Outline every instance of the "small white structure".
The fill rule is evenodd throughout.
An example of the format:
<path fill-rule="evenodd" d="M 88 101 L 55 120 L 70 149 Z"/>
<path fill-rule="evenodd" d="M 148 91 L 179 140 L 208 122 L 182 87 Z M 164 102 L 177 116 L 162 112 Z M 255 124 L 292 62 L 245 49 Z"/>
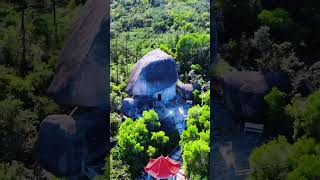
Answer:
<path fill-rule="evenodd" d="M 264 126 L 263 124 L 257 124 L 253 123 L 245 122 L 244 133 L 249 132 L 253 132 L 261 134 L 259 135 L 261 136 L 263 132 Z"/>

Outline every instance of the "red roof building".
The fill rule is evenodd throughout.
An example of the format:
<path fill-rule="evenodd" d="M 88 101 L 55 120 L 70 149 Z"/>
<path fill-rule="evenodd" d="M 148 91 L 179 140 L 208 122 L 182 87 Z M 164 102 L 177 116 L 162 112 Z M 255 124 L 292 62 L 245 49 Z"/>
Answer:
<path fill-rule="evenodd" d="M 181 166 L 181 163 L 173 160 L 168 157 L 161 156 L 156 159 L 154 159 L 150 158 L 149 162 L 145 168 L 144 167 L 145 172 L 149 174 L 151 176 L 157 179 L 166 179 L 170 178 L 175 177 Z"/>

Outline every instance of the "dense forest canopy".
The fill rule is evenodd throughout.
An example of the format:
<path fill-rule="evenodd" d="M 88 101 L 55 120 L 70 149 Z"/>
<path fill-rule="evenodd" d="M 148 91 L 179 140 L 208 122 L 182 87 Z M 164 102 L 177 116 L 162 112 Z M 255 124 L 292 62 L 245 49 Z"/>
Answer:
<path fill-rule="evenodd" d="M 46 96 L 47 89 L 52 77 L 57 58 L 61 49 L 66 35 L 70 27 L 77 10 L 81 3 L 76 1 L 50 1 L 46 0 L 38 1 L 3 1 L 0 1 L 0 88 L 0 142 L 1 146 L 0 155 L 0 179 L 34 179 L 32 165 L 34 161 L 32 151 L 37 135 L 37 128 L 43 118 L 49 114 L 62 111 L 63 110 L 53 101 Z"/>
<path fill-rule="evenodd" d="M 111 106 L 112 110 L 119 110 L 121 98 L 126 97 L 126 94 L 119 94 L 125 87 L 130 71 L 135 63 L 144 55 L 153 49 L 160 48 L 169 54 L 176 58 L 177 63 L 181 64 L 181 72 L 178 74 L 186 74 L 190 71 L 191 61 L 195 64 L 200 64 L 202 69 L 198 69 L 198 74 L 209 70 L 207 66 L 209 55 L 210 42 L 209 32 L 210 22 L 209 5 L 209 1 L 195 1 L 191 0 L 185 1 L 180 1 L 161 0 L 157 1 L 113 1 L 111 4 L 111 42 L 110 46 L 111 56 L 111 91 Z M 191 57 L 186 58 L 184 57 L 191 55 Z M 191 54 L 183 54 L 188 52 Z"/>
<path fill-rule="evenodd" d="M 263 145 L 256 148 L 251 154 L 249 159 L 252 170 L 251 179 L 320 179 L 320 174 L 314 169 L 320 169 L 318 147 L 320 142 L 319 135 L 319 104 L 320 100 L 319 91 L 320 68 L 319 67 L 320 37 L 318 32 L 320 27 L 320 2 L 313 0 L 304 2 L 293 0 L 279 1 L 257 0 L 218 0 L 215 6 L 215 13 L 218 25 L 220 62 L 212 71 L 215 75 L 234 70 L 245 71 L 280 72 L 288 74 L 293 88 L 290 92 L 282 92 L 278 87 L 274 87 L 263 97 L 266 105 L 265 112 L 261 114 L 259 122 L 265 124 L 265 133 L 270 140 Z"/>
<path fill-rule="evenodd" d="M 129 179 L 140 176 L 143 171 L 143 167 L 147 164 L 149 157 L 157 157 L 161 154 L 165 155 L 170 153 L 179 143 L 180 138 L 178 132 L 168 133 L 157 124 L 158 116 L 153 110 L 143 112 L 142 117 L 137 119 L 127 119 L 123 121 L 119 116 L 122 100 L 129 96 L 124 91 L 130 74 L 133 67 L 139 59 L 152 50 L 159 48 L 174 58 L 179 67 L 179 79 L 178 83 L 198 83 L 199 85 L 209 87 L 208 80 L 208 76 L 210 61 L 209 55 L 210 43 L 210 1 L 182 0 L 127 0 L 125 1 L 111 1 L 111 43 L 110 47 L 111 51 L 111 92 L 110 96 L 111 114 L 111 141 L 114 147 L 111 152 L 111 167 L 119 167 L 111 170 L 111 178 L 118 179 Z M 193 113 L 194 118 L 190 116 L 190 125 L 198 123 L 197 117 L 200 116 L 205 127 L 200 127 L 195 131 L 184 133 L 184 140 L 180 144 L 186 147 L 181 151 L 186 152 L 184 160 L 188 175 L 192 177 L 205 178 L 208 174 L 206 169 L 209 152 L 209 129 L 208 125 L 210 108 L 207 106 L 210 95 L 209 91 L 205 92 L 199 91 L 194 93 L 198 100 L 197 105 L 193 110 L 201 113 Z M 191 136 L 197 136 L 197 138 L 191 138 L 185 134 L 196 133 Z M 198 163 L 194 164 L 198 159 L 202 160 Z M 200 151 L 195 147 L 201 146 Z M 130 142 L 127 137 L 131 137 Z M 197 153 L 202 153 L 198 157 Z"/>

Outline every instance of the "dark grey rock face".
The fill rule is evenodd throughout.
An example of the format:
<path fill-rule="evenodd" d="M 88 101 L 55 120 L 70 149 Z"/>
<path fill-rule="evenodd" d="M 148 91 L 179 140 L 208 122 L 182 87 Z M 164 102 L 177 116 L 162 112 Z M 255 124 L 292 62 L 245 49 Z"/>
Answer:
<path fill-rule="evenodd" d="M 123 98 L 122 104 L 121 111 L 124 115 L 129 117 L 132 118 L 136 116 L 138 112 L 137 102 L 134 99 L 130 98 L 125 98 L 124 100 Z"/>
<path fill-rule="evenodd" d="M 178 92 L 180 96 L 184 98 L 185 99 L 192 99 L 193 97 L 193 92 L 195 89 L 193 85 L 191 84 L 180 84 L 177 89 Z"/>
<path fill-rule="evenodd" d="M 66 177 L 82 175 L 83 170 L 93 165 L 104 165 L 104 158 L 108 150 L 108 138 L 107 140 L 108 124 L 106 121 L 105 113 L 94 110 L 80 110 L 72 117 L 64 114 L 47 116 L 42 122 L 40 126 L 37 142 L 35 148 L 36 159 L 40 163 L 42 167 L 56 175 Z"/>
<path fill-rule="evenodd" d="M 275 86 L 284 92 L 288 92 L 291 88 L 289 77 L 285 74 L 273 72 L 266 73 L 258 72 L 240 72 L 236 71 L 234 72 L 230 72 L 218 78 L 217 82 L 213 83 L 220 87 L 224 90 L 223 91 L 224 101 L 227 108 L 236 116 L 248 118 L 253 118 L 256 116 L 258 117 L 265 107 L 264 96 Z"/>
<path fill-rule="evenodd" d="M 108 31 L 109 23 L 107 17 L 107 1 L 103 0 L 88 0 L 81 10 L 72 27 L 59 58 L 54 77 L 48 90 L 48 92 L 59 104 L 70 105 L 75 105 L 89 107 L 107 107 L 106 96 L 108 90 L 106 84 L 108 81 L 109 76 L 107 76 L 109 69 L 107 65 L 109 63 L 107 54 L 108 46 Z"/>
<path fill-rule="evenodd" d="M 178 79 L 178 75 L 177 68 L 176 64 L 172 57 L 159 49 L 155 49 L 147 54 L 141 59 L 137 63 L 133 69 L 128 81 L 128 84 L 126 88 L 126 92 L 131 95 L 147 96 L 151 96 L 156 93 L 164 90 L 171 87 L 175 84 Z M 169 91 L 168 94 L 172 94 Z M 176 91 L 174 90 L 173 94 Z"/>
<path fill-rule="evenodd" d="M 109 80 L 109 67 L 108 44 L 109 38 L 108 34 L 109 20 L 107 16 L 108 2 L 104 0 L 88 0 L 79 13 L 69 33 L 59 58 L 54 77 L 48 90 L 49 95 L 54 98 L 56 102 L 63 105 L 76 106 L 82 107 L 72 117 L 65 115 L 51 115 L 45 118 L 40 125 L 38 139 L 35 148 L 35 157 L 42 167 L 56 175 L 68 177 L 80 177 L 74 179 L 82 179 L 83 175 L 89 176 L 88 173 L 92 167 L 99 167 L 104 165 L 104 159 L 109 149 L 109 132 L 108 109 L 107 102 L 110 89 L 108 84 Z"/>

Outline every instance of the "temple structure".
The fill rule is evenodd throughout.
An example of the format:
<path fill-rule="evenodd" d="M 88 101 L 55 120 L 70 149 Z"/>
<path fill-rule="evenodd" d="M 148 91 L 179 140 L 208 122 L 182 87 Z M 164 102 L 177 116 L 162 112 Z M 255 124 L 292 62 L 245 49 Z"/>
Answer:
<path fill-rule="evenodd" d="M 151 177 L 158 179 L 168 179 L 173 180 L 176 175 L 181 167 L 181 163 L 173 160 L 168 157 L 161 156 L 156 159 L 154 159 L 150 158 L 149 162 L 145 168 L 144 169 L 145 171 L 148 175 L 148 179 L 151 179 Z"/>

